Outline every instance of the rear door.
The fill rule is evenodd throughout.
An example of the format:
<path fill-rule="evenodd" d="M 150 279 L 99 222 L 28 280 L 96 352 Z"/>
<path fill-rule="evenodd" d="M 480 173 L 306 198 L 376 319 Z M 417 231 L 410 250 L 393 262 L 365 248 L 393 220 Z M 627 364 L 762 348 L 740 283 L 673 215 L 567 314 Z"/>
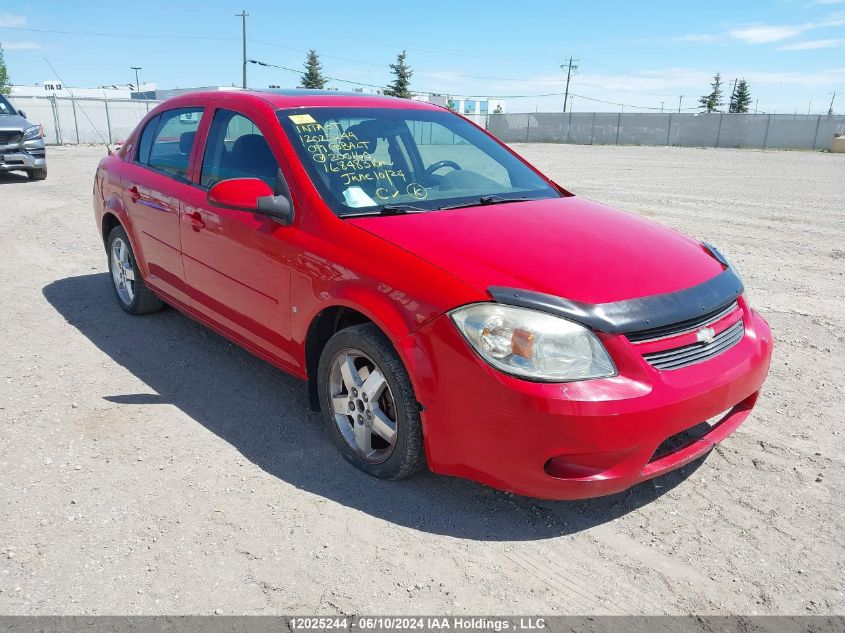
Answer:
<path fill-rule="evenodd" d="M 179 223 L 181 201 L 191 188 L 188 177 L 197 134 L 205 107 L 198 105 L 167 110 L 150 120 L 141 133 L 134 159 L 125 172 L 123 198 L 133 224 L 135 237 L 146 271 L 146 283 L 182 303 L 188 303 L 181 253 Z"/>
<path fill-rule="evenodd" d="M 193 309 L 250 344 L 288 364 L 293 364 L 289 334 L 290 324 L 290 262 L 291 250 L 287 237 L 294 228 L 282 226 L 267 216 L 217 207 L 208 203 L 207 192 L 215 183 L 232 178 L 258 178 L 275 187 L 280 164 L 277 157 L 280 153 L 270 127 L 260 114 L 247 106 L 222 100 L 212 113 L 204 148 L 198 148 L 194 187 L 186 195 L 182 209 L 181 238 L 185 276 Z"/>

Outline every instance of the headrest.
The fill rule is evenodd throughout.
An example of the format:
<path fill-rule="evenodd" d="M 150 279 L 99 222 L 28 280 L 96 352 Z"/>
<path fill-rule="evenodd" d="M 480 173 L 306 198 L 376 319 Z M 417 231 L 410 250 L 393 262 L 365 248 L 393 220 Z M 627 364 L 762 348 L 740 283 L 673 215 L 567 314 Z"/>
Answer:
<path fill-rule="evenodd" d="M 355 136 L 359 142 L 368 143 L 367 147 L 369 152 L 375 152 L 379 136 L 385 136 L 386 132 L 382 130 L 382 125 L 377 120 L 366 120 L 351 126 L 346 131 L 347 133 Z"/>
<path fill-rule="evenodd" d="M 190 154 L 196 135 L 196 131 L 191 131 L 189 132 L 185 132 L 180 135 L 179 145 L 179 149 L 182 154 Z"/>
<path fill-rule="evenodd" d="M 248 134 L 240 137 L 236 140 L 232 148 L 232 154 L 237 156 L 245 154 L 256 154 L 260 156 L 265 156 L 272 153 L 269 148 L 265 139 L 261 134 Z"/>

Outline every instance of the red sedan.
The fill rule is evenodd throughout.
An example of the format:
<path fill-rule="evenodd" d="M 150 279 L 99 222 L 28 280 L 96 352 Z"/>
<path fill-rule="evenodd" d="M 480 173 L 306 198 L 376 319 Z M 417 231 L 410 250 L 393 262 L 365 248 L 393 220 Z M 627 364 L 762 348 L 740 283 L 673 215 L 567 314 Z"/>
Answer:
<path fill-rule="evenodd" d="M 573 499 L 613 493 L 697 459 L 739 426 L 752 410 L 768 371 L 773 340 L 768 325 L 746 302 L 738 273 L 715 248 L 638 217 L 572 195 L 476 125 L 444 109 L 420 102 L 381 97 L 300 91 L 197 93 L 174 98 L 153 109 L 118 151 L 100 161 L 95 180 L 94 207 L 118 304 L 131 315 L 151 313 L 169 304 L 307 383 L 312 407 L 320 411 L 342 456 L 369 474 L 393 480 L 425 468 L 538 498 Z"/>

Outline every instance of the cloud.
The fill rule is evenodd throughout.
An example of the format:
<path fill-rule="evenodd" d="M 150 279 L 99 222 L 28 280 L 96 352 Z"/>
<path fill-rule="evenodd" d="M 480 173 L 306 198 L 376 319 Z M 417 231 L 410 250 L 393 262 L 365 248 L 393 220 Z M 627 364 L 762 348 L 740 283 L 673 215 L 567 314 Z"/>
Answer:
<path fill-rule="evenodd" d="M 817 40 L 812 40 L 779 47 L 777 50 L 787 51 L 814 50 L 828 48 L 833 48 L 845 45 L 845 39 L 821 39 Z"/>
<path fill-rule="evenodd" d="M 806 29 L 799 25 L 793 26 L 774 26 L 760 25 L 731 30 L 729 34 L 731 38 L 740 40 L 750 44 L 760 44 L 776 42 L 791 38 L 802 33 Z"/>
<path fill-rule="evenodd" d="M 730 37 L 744 42 L 748 44 L 763 44 L 777 42 L 792 38 L 805 32 L 817 29 L 840 26 L 845 24 L 845 12 L 839 11 L 828 15 L 823 20 L 816 22 L 808 22 L 800 24 L 784 25 L 776 25 L 754 24 L 734 29 L 728 32 Z"/>
<path fill-rule="evenodd" d="M 25 16 L 18 15 L 12 14 L 0 14 L 0 27 L 21 27 L 26 24 L 26 20 Z"/>
<path fill-rule="evenodd" d="M 845 0 L 817 0 L 813 3 L 815 4 L 822 5 L 832 5 L 841 4 L 845 3 Z"/>
<path fill-rule="evenodd" d="M 44 48 L 41 44 L 35 42 L 27 41 L 23 41 L 19 42 L 3 42 L 2 47 L 6 50 L 36 50 Z"/>

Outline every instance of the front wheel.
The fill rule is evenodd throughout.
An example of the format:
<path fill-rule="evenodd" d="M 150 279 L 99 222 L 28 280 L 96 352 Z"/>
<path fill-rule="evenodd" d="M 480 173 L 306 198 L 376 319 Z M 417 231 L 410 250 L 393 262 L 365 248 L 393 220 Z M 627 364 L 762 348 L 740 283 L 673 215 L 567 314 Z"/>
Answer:
<path fill-rule="evenodd" d="M 122 226 L 116 226 L 110 233 L 107 240 L 109 272 L 111 276 L 116 297 L 121 308 L 129 314 L 137 315 L 151 313 L 161 309 L 165 304 L 146 287 L 138 269 L 135 257 L 128 236 Z"/>
<path fill-rule="evenodd" d="M 374 324 L 364 324 L 342 329 L 331 338 L 322 352 L 318 370 L 318 386 L 323 414 L 334 442 L 347 460 L 368 474 L 385 479 L 401 479 L 411 475 L 422 468 L 425 463 L 420 412 L 408 374 L 393 346 Z"/>
<path fill-rule="evenodd" d="M 30 180 L 37 181 L 41 181 L 47 179 L 47 167 L 39 168 L 27 170 L 27 175 Z"/>

